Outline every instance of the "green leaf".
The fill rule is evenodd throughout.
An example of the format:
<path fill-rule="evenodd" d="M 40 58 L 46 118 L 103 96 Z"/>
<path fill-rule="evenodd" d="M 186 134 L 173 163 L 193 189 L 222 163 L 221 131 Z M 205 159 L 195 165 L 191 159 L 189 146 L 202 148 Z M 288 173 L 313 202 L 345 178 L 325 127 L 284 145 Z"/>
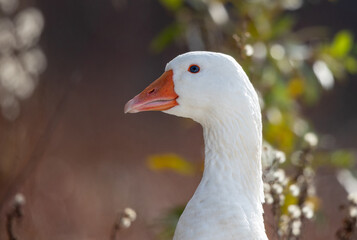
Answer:
<path fill-rule="evenodd" d="M 173 238 L 177 223 L 184 210 L 185 206 L 179 206 L 170 210 L 165 217 L 162 218 L 160 222 L 163 227 L 163 228 L 159 235 L 159 239 L 162 240 L 170 240 Z"/>
<path fill-rule="evenodd" d="M 306 64 L 304 64 L 301 68 L 301 75 L 302 73 L 304 80 L 305 78 L 305 90 L 303 96 L 304 103 L 308 105 L 312 105 L 316 103 L 319 99 L 321 94 L 321 85 L 320 85 L 316 76 L 310 67 Z"/>
<path fill-rule="evenodd" d="M 352 57 L 348 57 L 345 61 L 345 66 L 347 71 L 352 74 L 357 74 L 357 61 L 356 59 Z"/>
<path fill-rule="evenodd" d="M 357 54 L 357 44 L 355 44 L 352 49 L 351 51 L 351 55 L 352 55 L 356 56 Z"/>
<path fill-rule="evenodd" d="M 290 192 L 287 192 L 285 195 L 285 199 L 284 203 L 281 207 L 281 213 L 287 215 L 288 215 L 288 207 L 291 205 L 295 205 L 299 202 L 298 201 L 297 197 L 293 196 Z"/>
<path fill-rule="evenodd" d="M 313 168 L 317 168 L 321 166 L 331 166 L 337 168 L 350 168 L 354 165 L 355 161 L 355 154 L 351 151 L 343 149 L 344 150 L 337 150 L 331 153 L 332 152 L 316 152 L 314 155 Z"/>
<path fill-rule="evenodd" d="M 277 37 L 283 34 L 291 31 L 291 29 L 295 22 L 293 18 L 289 15 L 285 16 L 276 21 L 274 25 L 273 26 L 272 33 L 272 37 Z"/>
<path fill-rule="evenodd" d="M 353 46 L 353 38 L 352 34 L 348 31 L 346 30 L 342 30 L 344 31 L 341 31 L 336 34 L 334 39 L 330 48 L 331 55 L 336 57 L 339 58 L 345 57 L 351 50 Z"/>
<path fill-rule="evenodd" d="M 272 104 L 275 104 L 283 109 L 286 109 L 290 107 L 293 99 L 290 98 L 288 90 L 286 84 L 282 82 L 277 82 L 271 90 L 271 95 L 273 100 Z"/>
<path fill-rule="evenodd" d="M 157 53 L 161 52 L 173 42 L 176 38 L 180 36 L 183 29 L 180 24 L 173 24 L 167 27 L 162 31 L 152 40 L 150 44 L 150 48 L 153 52 Z"/>
<path fill-rule="evenodd" d="M 331 163 L 336 167 L 349 168 L 353 166 L 355 157 L 353 153 L 349 151 L 345 150 L 336 150 L 338 151 L 333 152 L 331 156 Z"/>
<path fill-rule="evenodd" d="M 179 9 L 182 5 L 182 0 L 160 0 L 160 2 L 163 6 L 169 10 L 174 11 Z"/>

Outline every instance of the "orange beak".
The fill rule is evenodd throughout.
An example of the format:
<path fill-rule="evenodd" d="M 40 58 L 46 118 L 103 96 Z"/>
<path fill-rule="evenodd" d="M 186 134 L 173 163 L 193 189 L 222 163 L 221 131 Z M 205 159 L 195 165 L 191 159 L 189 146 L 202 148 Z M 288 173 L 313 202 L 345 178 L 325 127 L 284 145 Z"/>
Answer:
<path fill-rule="evenodd" d="M 173 73 L 174 71 L 170 70 L 165 72 L 156 80 L 152 83 L 139 94 L 132 99 L 126 103 L 124 110 L 125 113 L 135 113 L 145 111 L 161 111 L 170 109 L 178 104 L 176 100 L 178 96 L 174 90 Z"/>

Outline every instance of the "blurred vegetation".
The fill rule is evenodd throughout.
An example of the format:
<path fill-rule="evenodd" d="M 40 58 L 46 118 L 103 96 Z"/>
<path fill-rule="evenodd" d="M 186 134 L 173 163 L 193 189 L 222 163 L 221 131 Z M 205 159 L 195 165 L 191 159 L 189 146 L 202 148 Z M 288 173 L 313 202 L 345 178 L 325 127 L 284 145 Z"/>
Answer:
<path fill-rule="evenodd" d="M 45 71 L 47 63 L 45 54 L 39 46 L 39 42 L 44 26 L 44 19 L 41 11 L 33 7 L 24 8 L 19 6 L 20 2 L 16 0 L 11 1 L 5 0 L 0 2 L 0 108 L 2 116 L 6 119 L 12 121 L 16 119 L 20 113 L 20 101 L 29 98 L 33 93 L 39 81 L 39 76 Z"/>
<path fill-rule="evenodd" d="M 173 44 L 185 45 L 189 50 L 205 50 L 222 52 L 233 56 L 243 67 L 253 83 L 260 96 L 263 116 L 263 136 L 268 143 L 286 154 L 287 160 L 281 167 L 303 175 L 305 170 L 314 170 L 322 166 L 330 166 L 340 168 L 349 168 L 353 166 L 355 157 L 349 150 L 337 149 L 323 136 L 319 139 L 315 133 L 312 125 L 301 113 L 301 109 L 317 103 L 324 91 L 330 91 L 334 86 L 336 81 L 343 81 L 348 75 L 357 73 L 357 48 L 352 33 L 346 29 L 331 35 L 328 26 L 309 26 L 302 28 L 296 28 L 299 18 L 295 11 L 308 4 L 302 0 L 234 0 L 230 1 L 202 0 L 185 1 L 181 0 L 160 0 L 161 4 L 171 13 L 175 20 L 153 39 L 151 46 L 152 52 L 159 52 Z M 163 157 L 149 160 L 149 168 L 158 170 L 167 169 L 186 174 L 198 168 L 177 156 L 175 162 L 170 155 L 170 164 L 163 164 L 167 157 Z M 280 204 L 281 210 L 280 216 L 286 214 L 289 205 L 297 204 L 300 196 L 294 196 L 286 190 L 297 181 L 298 175 L 283 183 L 285 203 Z M 182 207 L 173 210 L 166 218 L 162 239 L 171 239 L 174 229 L 174 223 L 182 211 Z M 316 212 L 318 205 L 318 200 L 313 191 L 309 194 L 306 188 L 306 195 L 304 201 L 308 199 Z M 302 152 L 309 152 L 304 158 L 313 160 L 302 163 L 297 160 Z M 302 207 L 306 203 L 302 202 L 298 204 Z M 277 224 L 282 224 L 280 219 Z"/>

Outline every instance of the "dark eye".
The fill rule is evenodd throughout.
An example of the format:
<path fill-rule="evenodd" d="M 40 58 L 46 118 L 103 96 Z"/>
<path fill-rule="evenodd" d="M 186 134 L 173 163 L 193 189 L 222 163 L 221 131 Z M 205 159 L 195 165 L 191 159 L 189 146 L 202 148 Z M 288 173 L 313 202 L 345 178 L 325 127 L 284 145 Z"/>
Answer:
<path fill-rule="evenodd" d="M 200 71 L 200 67 L 196 65 L 191 65 L 188 70 L 189 72 L 194 73 L 198 73 Z"/>

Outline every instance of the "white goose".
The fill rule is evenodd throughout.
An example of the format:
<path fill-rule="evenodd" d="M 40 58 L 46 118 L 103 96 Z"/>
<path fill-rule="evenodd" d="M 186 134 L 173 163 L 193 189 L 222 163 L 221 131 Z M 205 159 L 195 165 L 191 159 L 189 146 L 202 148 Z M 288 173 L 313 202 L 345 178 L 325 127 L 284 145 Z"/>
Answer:
<path fill-rule="evenodd" d="M 247 76 L 239 64 L 231 57 L 225 54 L 209 52 L 190 52 L 177 57 L 167 64 L 164 74 L 126 104 L 125 112 L 132 113 L 155 110 L 182 117 L 192 118 L 203 126 L 205 149 L 205 165 L 202 179 L 194 195 L 187 205 L 178 223 L 173 240 L 258 240 L 267 239 L 264 226 L 262 202 L 264 201 L 261 160 L 262 136 L 262 126 L 260 108 L 257 95 Z"/>

